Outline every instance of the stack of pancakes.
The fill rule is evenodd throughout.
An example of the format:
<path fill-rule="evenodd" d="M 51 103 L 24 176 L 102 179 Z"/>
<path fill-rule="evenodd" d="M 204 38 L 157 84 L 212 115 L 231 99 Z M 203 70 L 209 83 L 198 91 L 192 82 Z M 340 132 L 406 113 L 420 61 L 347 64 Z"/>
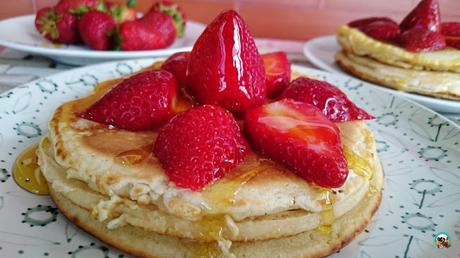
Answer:
<path fill-rule="evenodd" d="M 339 28 L 337 34 L 337 39 L 342 48 L 342 50 L 336 54 L 336 62 L 346 71 L 357 77 L 388 87 L 403 91 L 416 93 L 441 98 L 456 100 L 460 100 L 460 50 L 449 48 L 441 51 L 416 53 L 407 51 L 395 45 L 374 39 L 361 32 L 360 30 L 344 25 Z"/>
<path fill-rule="evenodd" d="M 49 135 L 43 138 L 38 149 L 39 163 L 50 189 L 51 196 L 62 213 L 74 223 L 103 241 L 128 253 L 143 257 L 320 257 L 333 253 L 351 240 L 367 226 L 380 203 L 383 183 L 383 172 L 376 152 L 375 141 L 369 128 L 361 121 L 338 123 L 350 169 L 350 174 L 345 184 L 338 189 L 324 189 L 313 186 L 281 166 L 254 153 L 250 154 L 244 162 L 222 179 L 217 181 L 198 192 L 176 187 L 169 179 L 151 150 L 157 136 L 156 131 L 132 132 L 113 128 L 79 118 L 76 114 L 86 109 L 119 81 L 102 82 L 90 96 L 63 104 L 54 113 L 49 123 Z"/>

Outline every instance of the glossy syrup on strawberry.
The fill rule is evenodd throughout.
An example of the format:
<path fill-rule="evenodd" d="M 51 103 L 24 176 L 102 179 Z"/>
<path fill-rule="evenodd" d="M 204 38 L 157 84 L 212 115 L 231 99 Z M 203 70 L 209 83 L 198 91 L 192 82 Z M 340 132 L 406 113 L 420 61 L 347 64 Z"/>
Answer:
<path fill-rule="evenodd" d="M 245 115 L 245 131 L 253 147 L 262 154 L 277 162 L 282 164 L 308 182 L 318 186 L 330 188 L 343 186 L 348 174 L 348 166 L 343 153 L 339 130 L 320 110 L 313 105 L 288 99 L 284 99 L 247 111 Z"/>
<path fill-rule="evenodd" d="M 340 122 L 356 120 L 367 120 L 375 118 L 362 109 L 356 106 L 353 102 L 349 100 L 345 93 L 336 87 L 326 82 L 312 79 L 305 77 L 299 77 L 290 83 L 286 90 L 281 94 L 280 99 L 287 98 L 313 105 L 320 109 L 326 117 L 335 122 Z"/>
<path fill-rule="evenodd" d="M 153 129 L 166 123 L 169 118 L 174 115 L 173 104 L 177 94 L 177 84 L 175 79 L 171 73 L 163 70 L 149 70 L 132 76 L 126 79 L 121 82 L 85 111 L 79 114 L 80 117 L 97 122 L 114 126 L 118 128 L 134 131 L 147 130 Z"/>
<path fill-rule="evenodd" d="M 188 83 L 187 88 L 190 94 L 194 96 L 197 101 L 202 104 L 208 104 L 219 105 L 235 113 L 240 113 L 250 108 L 258 106 L 264 102 L 266 95 L 265 75 L 264 71 L 263 62 L 256 47 L 254 40 L 249 31 L 246 24 L 239 14 L 232 10 L 221 13 L 214 21 L 209 24 L 205 30 L 195 43 L 191 54 L 187 78 Z"/>
<path fill-rule="evenodd" d="M 291 75 L 291 65 L 289 61 L 286 53 L 280 51 L 278 52 L 268 53 L 261 55 L 264 63 L 265 72 L 266 76 L 267 96 L 271 98 L 275 98 L 286 88 L 290 81 Z"/>

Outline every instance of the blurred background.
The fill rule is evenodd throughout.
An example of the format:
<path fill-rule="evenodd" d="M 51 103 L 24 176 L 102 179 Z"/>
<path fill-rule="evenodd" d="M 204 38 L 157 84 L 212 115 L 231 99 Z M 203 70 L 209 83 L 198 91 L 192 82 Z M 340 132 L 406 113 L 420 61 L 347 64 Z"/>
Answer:
<path fill-rule="evenodd" d="M 398 21 L 420 1 L 418 0 L 232 0 L 176 0 L 183 8 L 190 19 L 206 23 L 213 19 L 221 10 L 232 8 L 239 11 L 249 24 L 251 30 L 256 37 L 303 40 L 322 35 L 334 33 L 338 25 L 349 22 L 351 20 L 368 16 L 388 16 Z M 0 0 L 0 19 L 32 13 L 44 6 L 54 5 L 58 0 Z M 460 21 L 460 0 L 440 0 L 443 21 L 454 20 Z M 137 0 L 137 10 L 146 11 L 156 0 Z M 118 3 L 123 0 L 113 0 Z"/>

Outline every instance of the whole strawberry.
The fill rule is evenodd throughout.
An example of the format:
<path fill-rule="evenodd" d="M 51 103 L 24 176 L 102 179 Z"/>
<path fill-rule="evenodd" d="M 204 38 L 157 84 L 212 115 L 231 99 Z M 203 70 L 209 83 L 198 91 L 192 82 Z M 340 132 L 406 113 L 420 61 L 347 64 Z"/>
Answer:
<path fill-rule="evenodd" d="M 440 9 L 438 0 L 422 0 L 403 20 L 399 25 L 402 32 L 415 28 L 427 31 L 439 31 L 440 27 Z"/>
<path fill-rule="evenodd" d="M 100 11 L 92 10 L 86 13 L 80 18 L 79 23 L 79 29 L 80 35 L 84 43 L 88 46 L 96 50 L 105 50 L 109 49 L 110 45 L 110 35 L 112 35 L 116 26 L 115 22 L 111 15 Z"/>
<path fill-rule="evenodd" d="M 209 105 L 205 105 L 190 109 L 177 115 L 161 128 L 154 146 L 154 152 L 156 156 L 160 161 L 168 176 L 177 186 L 194 190 L 200 190 L 209 183 L 223 177 L 227 172 L 235 167 L 242 162 L 248 150 L 247 142 L 241 134 L 239 127 L 236 121 L 230 113 L 221 107 Z"/>
<path fill-rule="evenodd" d="M 195 43 L 191 54 L 187 77 L 187 87 L 190 93 L 199 102 L 203 104 L 210 104 L 219 105 L 233 112 L 239 113 L 251 108 L 263 104 L 266 96 L 265 74 L 262 60 L 257 49 L 253 38 L 250 33 L 244 20 L 233 9 L 222 13 L 212 22 L 208 26 Z"/>
<path fill-rule="evenodd" d="M 181 88 L 185 88 L 186 84 L 187 67 L 190 59 L 190 52 L 177 52 L 169 57 L 162 65 L 161 68 L 172 73 L 175 77 L 178 83 Z"/>
<path fill-rule="evenodd" d="M 437 51 L 445 49 L 447 45 L 445 37 L 438 31 L 431 31 L 421 28 L 416 27 L 409 30 L 403 32 L 399 35 L 398 40 L 399 45 L 409 51 L 414 52 L 428 52 Z"/>
<path fill-rule="evenodd" d="M 374 117 L 370 115 L 365 111 L 361 109 L 348 99 L 348 97 L 338 88 L 326 82 L 312 79 L 305 77 L 299 77 L 290 83 L 286 90 L 281 94 L 280 99 L 287 98 L 313 105 L 320 109 L 324 115 L 334 122 L 340 122 L 356 120 L 364 120 L 373 119 Z"/>
<path fill-rule="evenodd" d="M 56 5 L 55 7 L 57 12 L 60 13 L 70 13 L 76 15 L 81 15 L 91 9 L 97 9 L 99 5 L 102 2 L 99 0 L 60 0 Z"/>
<path fill-rule="evenodd" d="M 261 55 L 264 65 L 266 77 L 267 96 L 271 98 L 275 98 L 286 88 L 290 81 L 291 75 L 291 65 L 289 61 L 286 53 L 281 51 Z"/>
<path fill-rule="evenodd" d="M 172 17 L 177 33 L 177 37 L 181 38 L 183 37 L 185 33 L 186 21 L 186 17 L 184 12 L 178 4 L 170 1 L 160 1 L 158 2 L 157 2 L 151 7 L 150 12 L 154 11 L 155 12 L 161 12 L 166 14 Z"/>
<path fill-rule="evenodd" d="M 51 41 L 56 43 L 73 44 L 79 42 L 78 25 L 78 21 L 76 16 L 67 12 L 59 12 L 54 8 L 45 7 L 38 12 L 36 16 L 35 25 L 39 33 Z"/>
<path fill-rule="evenodd" d="M 398 24 L 392 20 L 386 17 L 373 17 L 371 18 L 367 18 L 354 21 L 348 24 L 350 26 L 358 29 L 367 35 L 373 38 L 384 41 L 392 41 L 399 35 L 400 31 Z"/>
<path fill-rule="evenodd" d="M 128 0 L 126 4 L 120 4 L 105 0 L 104 2 L 105 8 L 104 8 L 113 18 L 117 24 L 120 24 L 126 21 L 132 21 L 136 19 L 136 10 L 131 7 L 135 7 L 136 1 L 134 0 Z"/>
<path fill-rule="evenodd" d="M 53 39 L 57 38 L 57 34 L 56 25 L 55 23 L 57 14 L 56 13 L 53 7 L 44 7 L 37 12 L 35 19 L 35 26 L 37 31 L 44 37 L 51 41 L 53 41 Z"/>
<path fill-rule="evenodd" d="M 135 131 L 152 129 L 162 125 L 174 114 L 173 107 L 173 103 L 176 96 L 176 92 L 177 84 L 172 74 L 163 70 L 151 70 L 139 73 L 122 81 L 109 92 L 85 111 L 79 114 L 82 118 L 128 130 Z"/>
<path fill-rule="evenodd" d="M 118 38 L 118 48 L 129 51 L 136 50 L 149 50 L 165 48 L 171 45 L 175 41 L 176 35 L 176 30 L 172 18 L 165 14 L 157 12 L 149 12 L 143 17 L 139 19 L 122 23 L 119 29 Z"/>
<path fill-rule="evenodd" d="M 333 188 L 342 186 L 348 175 L 348 167 L 343 153 L 339 129 L 317 108 L 312 105 L 288 99 L 264 105 L 247 111 L 245 115 L 245 130 L 253 147 L 262 154 L 277 162 L 282 164 L 309 182 L 322 187 Z"/>

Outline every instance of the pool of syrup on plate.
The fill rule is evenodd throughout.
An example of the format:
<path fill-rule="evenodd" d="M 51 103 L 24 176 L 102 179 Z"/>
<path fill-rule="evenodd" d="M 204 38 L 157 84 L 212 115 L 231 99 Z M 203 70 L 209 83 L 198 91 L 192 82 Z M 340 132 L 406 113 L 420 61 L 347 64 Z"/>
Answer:
<path fill-rule="evenodd" d="M 17 185 L 29 192 L 40 195 L 45 195 L 49 194 L 48 186 L 45 179 L 42 174 L 40 168 L 38 164 L 38 159 L 36 153 L 38 146 L 37 144 L 31 146 L 25 150 L 19 155 L 14 163 L 12 171 L 13 177 Z"/>

